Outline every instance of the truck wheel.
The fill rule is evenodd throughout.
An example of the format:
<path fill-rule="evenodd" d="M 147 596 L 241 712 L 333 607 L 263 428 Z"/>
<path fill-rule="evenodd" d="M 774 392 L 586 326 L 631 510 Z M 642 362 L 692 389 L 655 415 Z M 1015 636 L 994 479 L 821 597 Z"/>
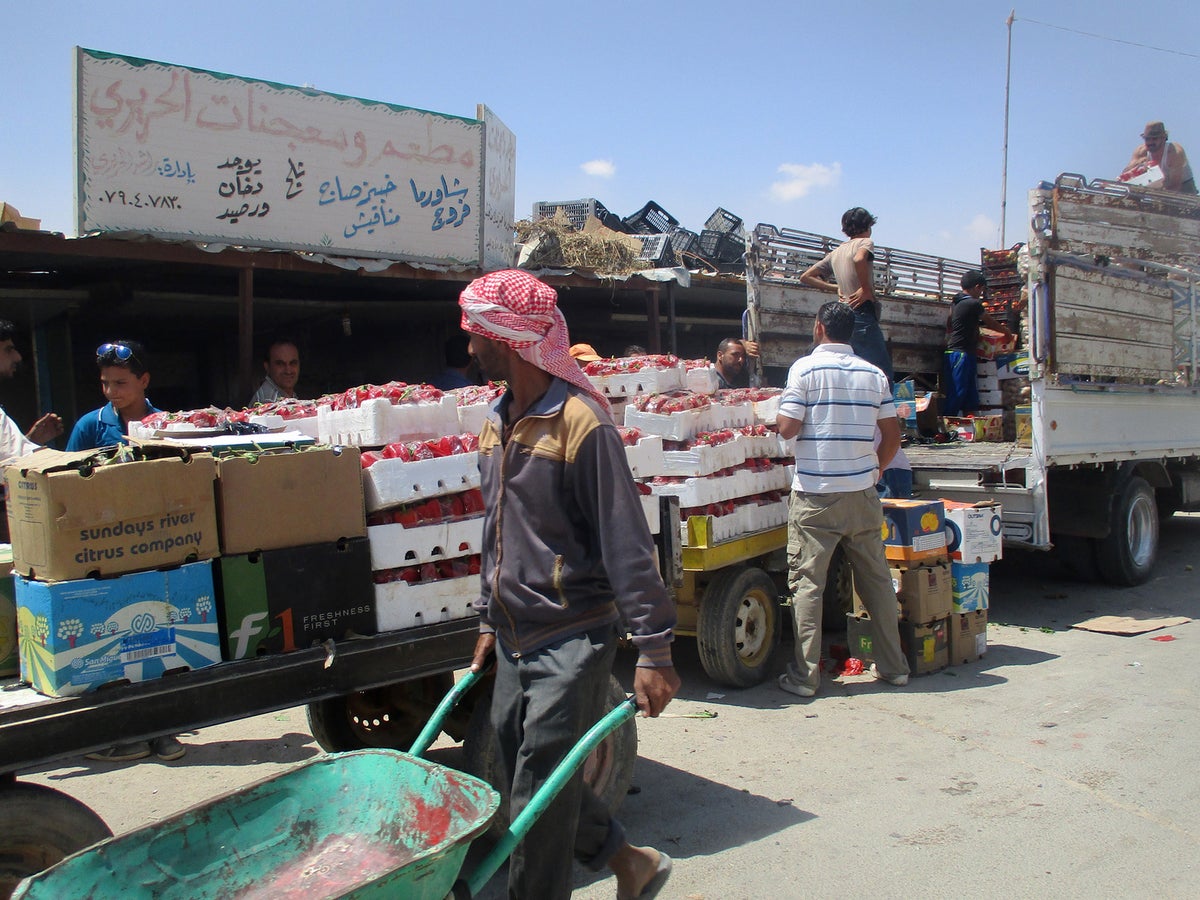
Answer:
<path fill-rule="evenodd" d="M 582 764 L 584 781 L 611 812 L 615 814 L 629 790 L 637 757 L 638 740 L 635 721 L 631 718 L 604 739 Z M 501 805 L 490 827 L 491 833 L 496 837 L 510 825 L 508 798 L 510 788 L 501 771 L 495 733 L 490 721 L 490 683 L 487 695 L 480 697 L 473 710 L 463 750 L 465 770 L 491 784 L 501 794 Z M 611 676 L 604 710 L 605 714 L 626 700 L 627 694 L 616 677 Z"/>
<path fill-rule="evenodd" d="M 37 784 L 15 782 L 0 787 L 0 820 L 5 824 L 0 831 L 0 897 L 8 898 L 21 879 L 41 871 L 85 847 L 112 836 L 112 832 L 98 815 L 87 806 L 59 791 Z"/>
<path fill-rule="evenodd" d="M 1131 476 L 1116 494 L 1112 507 L 1109 536 L 1099 541 L 1096 548 L 1096 563 L 1102 577 L 1108 583 L 1120 586 L 1131 586 L 1143 583 L 1149 578 L 1157 552 L 1159 518 L 1153 489 L 1141 476 Z"/>
<path fill-rule="evenodd" d="M 330 752 L 341 752 L 367 748 L 381 748 L 407 751 L 418 736 L 437 705 L 454 684 L 453 673 L 448 673 L 407 681 L 311 703 L 306 707 L 310 732 L 324 750 Z"/>
<path fill-rule="evenodd" d="M 700 603 L 697 634 L 700 659 L 707 674 L 715 681 L 735 687 L 748 687 L 761 683 L 766 676 L 781 635 L 780 608 L 777 589 L 771 578 L 761 569 L 750 567 L 731 567 L 717 573 L 705 589 Z"/>
<path fill-rule="evenodd" d="M 823 631 L 840 631 L 846 627 L 846 616 L 853 611 L 853 582 L 852 571 L 847 557 L 840 543 L 832 555 L 826 578 L 826 584 L 822 600 L 822 615 Z"/>

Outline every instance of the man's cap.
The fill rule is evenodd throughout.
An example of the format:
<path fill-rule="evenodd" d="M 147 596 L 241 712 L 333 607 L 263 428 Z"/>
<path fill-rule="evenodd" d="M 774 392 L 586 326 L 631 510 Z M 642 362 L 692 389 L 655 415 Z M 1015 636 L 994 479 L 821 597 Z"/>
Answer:
<path fill-rule="evenodd" d="M 571 345 L 569 352 L 570 356 L 578 362 L 589 362 L 601 360 L 602 358 L 590 344 L 582 343 Z"/>
<path fill-rule="evenodd" d="M 961 285 L 963 290 L 968 290 L 981 285 L 986 286 L 986 279 L 982 271 L 977 269 L 972 269 L 965 273 L 961 279 Z"/>
<path fill-rule="evenodd" d="M 1143 136 L 1147 136 L 1165 134 L 1166 130 L 1163 121 L 1151 121 L 1146 124 L 1143 132 Z"/>

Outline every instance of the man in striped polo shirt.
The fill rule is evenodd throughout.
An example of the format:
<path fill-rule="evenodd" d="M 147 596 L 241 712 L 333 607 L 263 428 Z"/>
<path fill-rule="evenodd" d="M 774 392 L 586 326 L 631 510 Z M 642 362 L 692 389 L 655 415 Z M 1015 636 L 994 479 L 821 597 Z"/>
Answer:
<path fill-rule="evenodd" d="M 778 429 L 784 439 L 795 438 L 796 467 L 790 504 L 788 541 L 789 589 L 792 595 L 796 640 L 795 661 L 779 679 L 780 688 L 801 697 L 813 697 L 819 688 L 822 627 L 822 597 L 831 557 L 840 542 L 853 570 L 855 586 L 873 622 L 875 658 L 870 672 L 878 679 L 897 686 L 907 684 L 909 669 L 899 641 L 897 604 L 882 541 L 882 511 L 875 483 L 900 446 L 900 432 L 886 375 L 878 368 L 855 355 L 848 342 L 855 326 L 854 312 L 844 302 L 832 301 L 820 307 L 813 331 L 815 350 L 792 365 L 779 406 Z M 874 445 L 876 426 L 882 435 L 877 451 Z"/>

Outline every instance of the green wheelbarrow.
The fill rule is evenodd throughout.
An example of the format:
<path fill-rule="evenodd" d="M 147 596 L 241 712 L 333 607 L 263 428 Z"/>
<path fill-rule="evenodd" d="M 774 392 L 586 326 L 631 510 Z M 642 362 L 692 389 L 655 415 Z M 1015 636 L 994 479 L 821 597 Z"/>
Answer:
<path fill-rule="evenodd" d="M 616 707 L 584 735 L 480 864 L 465 878 L 458 877 L 471 842 L 486 830 L 500 803 L 497 791 L 480 779 L 420 758 L 435 738 L 447 714 L 480 676 L 470 672 L 447 694 L 408 753 L 386 750 L 361 750 L 318 758 L 130 833 L 99 842 L 22 881 L 12 897 L 28 900 L 59 900 L 64 897 L 122 900 L 318 900 L 324 898 L 435 900 L 473 897 L 500 868 L 515 846 L 595 746 L 637 712 L 633 697 Z"/>

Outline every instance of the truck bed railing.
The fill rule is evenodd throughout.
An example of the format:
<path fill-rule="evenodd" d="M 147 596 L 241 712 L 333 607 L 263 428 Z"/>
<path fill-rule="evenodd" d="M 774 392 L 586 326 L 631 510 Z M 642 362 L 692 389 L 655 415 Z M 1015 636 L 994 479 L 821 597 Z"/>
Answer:
<path fill-rule="evenodd" d="M 962 274 L 979 265 L 920 253 L 875 246 L 875 285 L 878 292 L 900 298 L 922 298 L 948 301 L 960 288 Z M 754 230 L 752 238 L 757 275 L 762 281 L 797 284 L 802 273 L 844 241 L 827 236 L 760 223 Z"/>

